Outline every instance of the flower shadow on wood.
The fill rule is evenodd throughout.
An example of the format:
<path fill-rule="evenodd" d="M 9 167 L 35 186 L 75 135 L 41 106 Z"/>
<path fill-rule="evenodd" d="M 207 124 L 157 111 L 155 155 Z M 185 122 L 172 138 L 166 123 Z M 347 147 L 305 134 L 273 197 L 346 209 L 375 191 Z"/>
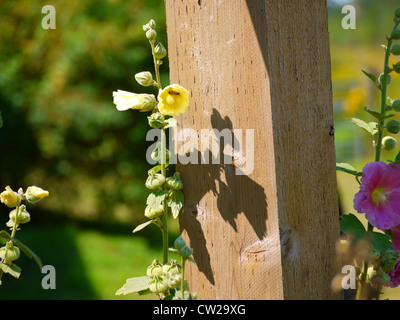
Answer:
<path fill-rule="evenodd" d="M 231 132 L 233 139 L 226 139 L 221 136 L 215 136 L 219 147 L 219 155 L 213 154 L 208 148 L 201 151 L 195 149 L 189 153 L 197 153 L 198 164 L 179 165 L 178 171 L 182 172 L 182 179 L 184 184 L 185 200 L 184 212 L 180 216 L 180 224 L 187 233 L 190 240 L 190 245 L 194 251 L 193 255 L 198 268 L 213 285 L 214 280 L 210 254 L 210 248 L 214 247 L 214 239 L 226 239 L 221 235 L 215 238 L 215 234 L 224 229 L 224 223 L 220 221 L 220 217 L 231 226 L 236 234 L 238 230 L 238 222 L 239 215 L 243 214 L 251 226 L 258 239 L 261 240 L 266 236 L 267 200 L 264 188 L 246 175 L 237 175 L 235 171 L 235 164 L 224 164 L 223 158 L 225 146 L 237 153 L 237 146 L 240 145 L 233 134 L 233 127 L 232 122 L 228 116 L 223 118 L 217 110 L 213 109 L 211 120 L 212 128 L 221 131 L 228 128 Z M 202 164 L 201 159 L 208 156 L 209 164 Z M 211 192 L 213 196 L 204 201 L 204 197 Z M 204 224 L 205 221 L 210 219 L 216 222 Z M 228 251 L 231 244 L 227 242 L 226 247 Z"/>

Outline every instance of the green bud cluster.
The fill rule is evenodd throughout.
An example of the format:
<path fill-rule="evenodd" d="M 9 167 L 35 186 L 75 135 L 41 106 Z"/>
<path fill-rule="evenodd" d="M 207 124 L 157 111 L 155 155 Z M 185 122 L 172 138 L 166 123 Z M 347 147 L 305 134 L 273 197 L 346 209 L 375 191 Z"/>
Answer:
<path fill-rule="evenodd" d="M 170 289 L 176 289 L 181 285 L 182 277 L 181 273 L 182 267 L 178 264 L 176 260 L 171 260 L 170 262 L 163 265 L 155 258 L 152 263 L 147 269 L 147 276 L 151 279 L 149 288 L 151 292 L 160 294 L 164 294 Z"/>
<path fill-rule="evenodd" d="M 179 253 L 182 257 L 185 260 L 189 258 L 193 253 L 193 249 L 187 246 L 186 243 L 182 237 L 183 236 L 180 236 L 175 240 L 174 245 L 175 249 L 177 249 Z"/>
<path fill-rule="evenodd" d="M 15 239 L 15 235 L 20 225 L 28 223 L 31 219 L 30 213 L 26 210 L 26 205 L 21 202 L 26 201 L 29 203 L 35 203 L 48 196 L 49 196 L 49 192 L 36 186 L 29 186 L 24 193 L 22 187 L 16 192 L 12 190 L 8 185 L 0 195 L 0 201 L 10 208 L 12 208 L 9 214 L 9 221 L 5 224 L 11 231 L 11 235 L 5 230 L 1 230 L 2 235 L 0 238 L 0 243 L 5 246 L 0 247 L 0 286 L 3 273 L 10 273 L 13 277 L 18 278 L 20 274 L 20 268 L 12 262 L 16 260 L 20 257 L 20 248 L 26 253 L 31 250 L 25 245 L 23 245 L 20 241 Z M 35 259 L 40 268 L 41 266 L 40 259 Z M 11 266 L 7 268 L 5 265 Z"/>

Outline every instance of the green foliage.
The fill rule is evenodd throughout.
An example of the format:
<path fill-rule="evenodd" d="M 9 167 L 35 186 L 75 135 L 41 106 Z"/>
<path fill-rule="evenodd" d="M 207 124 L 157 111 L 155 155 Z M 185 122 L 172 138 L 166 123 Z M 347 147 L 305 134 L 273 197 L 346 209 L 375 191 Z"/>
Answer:
<path fill-rule="evenodd" d="M 52 198 L 42 208 L 85 219 L 118 218 L 124 221 L 131 220 L 135 211 L 141 214 L 143 210 L 142 200 L 147 196 L 142 187 L 143 170 L 146 166 L 145 152 L 147 146 L 144 142 L 147 129 L 144 114 L 122 114 L 115 111 L 111 95 L 113 88 L 119 88 L 134 92 L 140 89 L 133 76 L 145 66 L 152 68 L 152 59 L 146 54 L 148 43 L 137 26 L 148 20 L 150 15 L 159 21 L 161 30 L 165 24 L 164 2 L 156 0 L 114 1 L 58 1 L 53 4 L 56 10 L 56 30 L 44 30 L 41 26 L 41 9 L 47 3 L 43 1 L 18 0 L 1 4 L 0 27 L 3 31 L 0 36 L 0 109 L 4 124 L 0 132 L 0 148 L 7 151 L 7 157 L 0 158 L 0 181 L 12 185 L 25 185 L 32 182 L 52 190 Z M 164 84 L 168 82 L 167 65 L 162 76 Z M 160 37 L 165 41 L 165 32 L 160 32 Z"/>

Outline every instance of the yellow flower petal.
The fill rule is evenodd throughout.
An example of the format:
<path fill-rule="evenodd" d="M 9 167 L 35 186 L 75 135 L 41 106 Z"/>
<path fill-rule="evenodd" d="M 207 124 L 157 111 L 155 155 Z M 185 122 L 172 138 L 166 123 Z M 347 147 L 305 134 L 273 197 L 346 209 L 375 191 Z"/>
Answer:
<path fill-rule="evenodd" d="M 164 115 L 175 116 L 184 113 L 187 109 L 189 105 L 189 91 L 183 87 L 177 84 L 173 84 L 164 88 L 159 94 L 158 99 L 159 103 L 158 107 L 160 112 Z"/>

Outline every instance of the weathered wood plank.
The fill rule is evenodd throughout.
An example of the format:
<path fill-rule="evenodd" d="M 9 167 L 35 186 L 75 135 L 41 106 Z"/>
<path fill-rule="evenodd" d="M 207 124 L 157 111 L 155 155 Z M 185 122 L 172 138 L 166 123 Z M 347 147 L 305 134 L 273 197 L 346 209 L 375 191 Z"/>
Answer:
<path fill-rule="evenodd" d="M 329 44 L 327 25 L 326 1 L 254 0 L 166 0 L 166 9 L 171 83 L 178 83 L 191 90 L 191 102 L 189 110 L 179 118 L 179 131 L 192 128 L 201 139 L 203 129 L 229 130 L 235 142 L 233 134 L 242 130 L 242 158 L 236 144 L 228 139 L 214 137 L 222 145 L 220 152 L 234 152 L 234 164 L 178 164 L 178 170 L 182 172 L 186 203 L 180 222 L 185 237 L 193 248 L 196 265 L 189 263 L 188 276 L 191 288 L 203 299 L 325 299 L 337 297 L 330 292 L 329 284 L 337 269 L 334 254 L 334 245 L 339 235 L 339 227 L 336 186 L 334 140 L 330 133 L 333 123 Z M 201 157 L 207 155 L 204 138 L 197 143 L 194 139 L 181 145 L 180 154 L 195 152 Z M 238 175 L 235 169 L 240 166 L 249 175 Z M 250 141 L 254 133 L 254 151 L 245 141 Z M 255 160 L 251 171 L 251 159 Z"/>

